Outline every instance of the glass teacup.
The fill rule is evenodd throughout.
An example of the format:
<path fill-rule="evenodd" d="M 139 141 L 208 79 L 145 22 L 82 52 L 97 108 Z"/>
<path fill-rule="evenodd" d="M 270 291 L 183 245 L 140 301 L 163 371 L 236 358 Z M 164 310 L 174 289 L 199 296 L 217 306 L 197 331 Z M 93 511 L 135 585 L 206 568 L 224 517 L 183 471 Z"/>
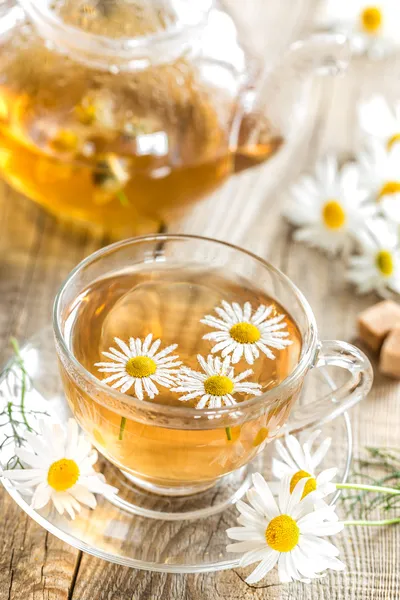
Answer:
<path fill-rule="evenodd" d="M 99 451 L 141 488 L 163 495 L 189 495 L 208 488 L 221 478 L 247 464 L 277 436 L 328 421 L 352 406 L 368 393 L 372 383 L 371 365 L 363 353 L 352 345 L 339 341 L 319 342 L 314 316 L 302 293 L 282 272 L 255 255 L 229 244 L 201 237 L 181 235 L 154 235 L 119 242 L 94 253 L 75 268 L 59 290 L 54 306 L 54 328 L 64 390 L 73 414 Z M 177 358 L 170 375 L 178 379 L 174 386 L 156 380 L 157 394 L 146 396 L 147 385 L 128 385 L 134 378 L 128 367 L 120 382 L 114 366 L 104 372 L 105 356 L 115 357 L 119 366 L 124 365 L 131 349 L 137 350 L 136 355 L 145 354 L 159 337 L 157 352 L 177 343 L 165 356 L 179 355 L 180 361 L 198 373 L 202 371 L 200 355 L 215 365 L 220 352 L 205 335 L 211 331 L 204 319 L 219 307 L 221 301 L 237 310 L 241 305 L 243 321 L 250 320 L 249 314 L 271 314 L 286 343 L 278 344 L 268 352 L 249 353 L 255 342 L 244 342 L 248 347 L 236 361 L 225 352 L 228 379 L 236 376 L 254 384 L 243 394 L 236 394 L 227 388 L 222 399 L 233 393 L 233 402 L 204 402 L 199 409 L 200 396 L 185 399 L 181 389 L 183 380 Z M 301 407 L 295 407 L 308 371 L 323 366 L 341 367 L 350 373 L 346 381 L 332 394 Z M 97 366 L 102 359 L 103 370 Z"/>

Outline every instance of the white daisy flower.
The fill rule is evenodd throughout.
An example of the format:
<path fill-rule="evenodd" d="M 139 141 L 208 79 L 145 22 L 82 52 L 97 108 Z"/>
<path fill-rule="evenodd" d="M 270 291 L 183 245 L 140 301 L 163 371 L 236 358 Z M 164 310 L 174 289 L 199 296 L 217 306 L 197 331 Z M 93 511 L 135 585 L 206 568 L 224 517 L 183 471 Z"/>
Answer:
<path fill-rule="evenodd" d="M 375 0 L 371 2 L 367 0 L 326 0 L 322 3 L 320 12 L 317 18 L 318 23 L 326 27 L 330 27 L 349 36 L 354 51 L 361 53 L 367 51 L 371 54 L 379 57 L 391 51 L 400 44 L 400 38 L 398 33 L 400 26 L 400 5 L 398 0 Z"/>
<path fill-rule="evenodd" d="M 321 432 L 315 430 L 302 445 L 292 434 L 285 437 L 285 445 L 280 441 L 276 441 L 275 447 L 282 460 L 273 458 L 272 467 L 272 472 L 275 477 L 280 480 L 286 476 L 290 476 L 290 490 L 292 493 L 299 480 L 306 479 L 303 495 L 305 496 L 311 492 L 315 492 L 315 498 L 322 499 L 335 491 L 336 487 L 332 480 L 337 475 L 337 468 L 326 469 L 317 475 L 316 470 L 330 448 L 331 442 L 331 438 L 326 438 L 314 452 L 312 450 L 313 444 Z"/>
<path fill-rule="evenodd" d="M 208 314 L 200 321 L 208 326 L 217 329 L 218 331 L 204 335 L 202 339 L 207 339 L 218 343 L 212 348 L 211 353 L 221 352 L 223 358 L 232 354 L 232 363 L 236 364 L 243 356 L 248 364 L 253 364 L 260 354 L 260 350 L 271 360 L 276 359 L 270 347 L 281 350 L 292 344 L 291 340 L 283 339 L 289 336 L 288 331 L 283 331 L 287 326 L 286 322 L 283 322 L 284 314 L 274 316 L 269 318 L 275 309 L 273 305 L 268 306 L 260 305 L 253 315 L 250 302 L 246 302 L 243 307 L 236 303 L 231 304 L 222 300 L 222 308 L 216 306 L 215 310 L 220 319 Z"/>
<path fill-rule="evenodd" d="M 258 430 L 253 441 L 253 446 L 259 447 L 259 451 L 263 450 L 268 442 L 273 441 L 287 420 L 291 411 L 291 404 L 286 402 L 282 406 L 278 406 L 270 410 L 267 416 L 265 425 Z"/>
<path fill-rule="evenodd" d="M 196 398 L 201 398 L 195 408 L 202 409 L 206 407 L 213 408 L 219 408 L 223 406 L 234 406 L 236 402 L 233 395 L 239 393 L 257 396 L 262 394 L 261 385 L 257 383 L 242 381 L 254 372 L 250 369 L 245 371 L 236 376 L 234 374 L 234 367 L 232 366 L 230 357 L 226 357 L 223 361 L 218 357 L 208 356 L 207 361 L 199 354 L 197 358 L 200 365 L 203 370 L 203 373 L 191 369 L 187 367 L 182 367 L 179 377 L 179 386 L 171 389 L 177 393 L 186 393 L 180 399 L 182 402 Z"/>
<path fill-rule="evenodd" d="M 343 529 L 343 524 L 332 518 L 334 507 L 315 508 L 310 494 L 302 499 L 305 484 L 305 480 L 299 481 L 291 494 L 289 487 L 290 477 L 285 477 L 280 486 L 278 502 L 276 502 L 268 485 L 260 473 L 253 474 L 253 487 L 246 493 L 249 504 L 239 500 L 236 505 L 240 513 L 238 520 L 240 527 L 234 527 L 227 530 L 227 535 L 238 542 L 227 546 L 227 551 L 243 554 L 240 564 L 243 568 L 259 561 L 258 565 L 245 581 L 250 584 L 257 583 L 277 564 L 281 582 L 290 582 L 296 580 L 308 581 L 322 575 L 327 569 L 344 570 L 344 564 L 337 558 L 339 551 L 333 544 L 320 538 L 338 533 Z"/>
<path fill-rule="evenodd" d="M 75 519 L 75 512 L 80 513 L 80 503 L 95 509 L 96 501 L 94 492 L 105 496 L 117 493 L 117 489 L 105 483 L 105 477 L 94 470 L 93 465 L 97 462 L 98 455 L 83 433 L 79 431 L 77 423 L 74 419 L 69 419 L 66 430 L 60 425 L 43 421 L 40 422 L 40 436 L 30 432 L 25 433 L 29 447 L 16 449 L 16 454 L 22 463 L 30 468 L 6 470 L 1 474 L 12 481 L 16 488 L 24 492 L 32 492 L 31 506 L 37 510 L 43 508 L 51 500 L 57 511 L 61 514 L 67 512 L 71 518 Z"/>
<path fill-rule="evenodd" d="M 387 296 L 387 288 L 400 293 L 400 253 L 396 233 L 385 222 L 375 220 L 373 229 L 370 228 L 369 232 L 361 232 L 360 236 L 360 254 L 353 256 L 349 259 L 349 268 L 347 272 L 347 280 L 355 284 L 360 294 L 368 293 L 375 290 L 383 296 Z"/>
<path fill-rule="evenodd" d="M 391 107 L 382 95 L 375 95 L 367 101 L 360 104 L 358 108 L 358 115 L 360 127 L 366 134 L 380 141 L 383 146 L 390 151 L 394 144 L 400 141 L 400 102 Z"/>
<path fill-rule="evenodd" d="M 390 144 L 390 149 L 388 150 L 386 141 L 378 140 L 372 141 L 371 139 L 366 150 L 360 154 L 358 160 L 360 167 L 360 171 L 363 183 L 370 195 L 370 199 L 374 204 L 375 213 L 380 212 L 392 222 L 400 225 L 400 144 L 394 143 Z"/>
<path fill-rule="evenodd" d="M 385 212 L 387 206 L 393 202 L 397 204 L 400 191 L 400 144 L 394 144 L 388 152 L 385 142 L 370 140 L 366 150 L 358 155 L 358 161 L 362 183 L 368 191 L 371 200 L 376 204 L 376 208 Z"/>
<path fill-rule="evenodd" d="M 353 237 L 364 217 L 362 203 L 366 200 L 368 193 L 360 185 L 360 175 L 356 164 L 347 164 L 339 171 L 336 158 L 332 156 L 327 156 L 316 164 L 314 176 L 305 175 L 292 189 L 291 199 L 285 210 L 285 215 L 289 222 L 299 228 L 294 234 L 295 240 L 304 242 L 311 246 L 320 248 L 332 255 L 341 252 L 347 252 L 353 244 Z"/>
<path fill-rule="evenodd" d="M 119 349 L 110 348 L 108 352 L 101 353 L 113 362 L 101 362 L 95 364 L 101 372 L 113 374 L 104 379 L 102 383 L 111 384 L 111 388 L 119 388 L 122 393 L 127 392 L 133 385 L 135 394 L 138 399 L 143 400 L 145 394 L 152 399 L 159 393 L 156 383 L 169 389 L 175 382 L 181 361 L 177 360 L 179 356 L 167 356 L 177 348 L 177 344 L 170 345 L 163 350 L 157 353 L 162 341 L 158 339 L 153 342 L 151 333 L 142 341 L 138 338 L 130 338 L 129 346 L 123 341 L 115 337 L 114 339 Z"/>

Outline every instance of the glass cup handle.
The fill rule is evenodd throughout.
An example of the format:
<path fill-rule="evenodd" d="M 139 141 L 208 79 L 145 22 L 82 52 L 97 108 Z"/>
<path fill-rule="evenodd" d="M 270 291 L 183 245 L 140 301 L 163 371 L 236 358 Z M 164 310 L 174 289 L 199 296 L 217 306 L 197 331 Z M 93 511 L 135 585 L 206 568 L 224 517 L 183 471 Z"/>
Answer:
<path fill-rule="evenodd" d="M 332 366 L 343 368 L 349 371 L 349 380 L 343 385 L 336 387 L 333 379 L 329 374 L 324 375 L 332 388 L 331 392 L 309 404 L 297 407 L 292 410 L 289 420 L 282 433 L 295 433 L 307 428 L 314 428 L 334 419 L 352 407 L 368 394 L 372 386 L 373 374 L 371 363 L 365 354 L 355 346 L 345 342 L 333 340 L 320 342 L 313 368 L 322 368 Z"/>

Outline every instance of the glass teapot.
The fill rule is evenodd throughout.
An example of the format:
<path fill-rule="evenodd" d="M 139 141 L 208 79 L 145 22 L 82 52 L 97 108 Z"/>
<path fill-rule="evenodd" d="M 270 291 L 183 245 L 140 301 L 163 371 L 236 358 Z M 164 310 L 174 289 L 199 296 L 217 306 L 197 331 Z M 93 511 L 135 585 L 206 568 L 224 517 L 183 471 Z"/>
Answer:
<path fill-rule="evenodd" d="M 279 61 L 270 50 L 262 65 L 248 50 L 235 25 L 235 16 L 239 13 L 210 0 L 30 0 L 3 0 L 0 5 L 0 172 L 11 185 L 58 216 L 91 224 L 118 237 L 156 230 L 190 205 L 217 187 L 231 174 L 265 161 L 277 152 L 301 118 L 301 97 L 310 75 L 318 68 L 335 69 L 346 60 L 346 43 L 340 36 L 323 35 L 293 45 Z"/>

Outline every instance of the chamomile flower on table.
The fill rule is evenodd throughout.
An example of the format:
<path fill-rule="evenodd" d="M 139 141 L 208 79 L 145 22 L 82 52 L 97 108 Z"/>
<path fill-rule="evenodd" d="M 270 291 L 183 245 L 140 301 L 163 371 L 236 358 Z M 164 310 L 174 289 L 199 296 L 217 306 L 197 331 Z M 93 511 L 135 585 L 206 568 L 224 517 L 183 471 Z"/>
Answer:
<path fill-rule="evenodd" d="M 365 102 L 361 102 L 358 108 L 358 116 L 360 127 L 364 134 L 372 137 L 381 142 L 381 145 L 390 151 L 394 145 L 400 141 L 400 104 L 399 102 L 391 107 L 382 95 L 375 95 Z"/>
<path fill-rule="evenodd" d="M 354 244 L 354 235 L 358 230 L 364 218 L 364 204 L 368 196 L 367 192 L 360 184 L 360 174 L 356 164 L 347 164 L 339 170 L 336 158 L 330 155 L 320 160 L 317 164 L 313 175 L 305 175 L 292 187 L 290 200 L 284 212 L 287 220 L 297 228 L 294 234 L 294 239 L 323 250 L 331 255 L 348 252 Z"/>
<path fill-rule="evenodd" d="M 400 143 L 392 143 L 389 148 L 386 141 L 374 141 L 370 140 L 364 151 L 359 154 L 358 161 L 361 176 L 363 184 L 369 193 L 369 199 L 376 212 L 382 214 L 392 222 L 400 224 Z"/>
<path fill-rule="evenodd" d="M 139 338 L 130 338 L 129 345 L 118 338 L 113 338 L 118 348 L 110 348 L 108 352 L 101 353 L 111 360 L 94 364 L 100 371 L 109 375 L 101 381 L 124 393 L 133 388 L 137 398 L 143 401 L 145 393 L 152 400 L 159 392 L 157 385 L 169 388 L 176 382 L 176 378 L 181 362 L 176 355 L 170 356 L 173 351 L 177 348 L 177 344 L 171 345 L 158 352 L 161 344 L 160 338 L 152 342 L 153 337 L 151 332 L 143 341 Z"/>
<path fill-rule="evenodd" d="M 292 435 L 287 435 L 283 443 L 279 440 L 275 442 L 275 447 L 281 459 L 273 458 L 272 467 L 272 472 L 275 477 L 280 480 L 286 476 L 290 476 L 290 489 L 292 493 L 299 480 L 305 479 L 304 495 L 314 491 L 316 499 L 322 499 L 335 491 L 336 487 L 332 481 L 338 472 L 336 468 L 326 469 L 318 473 L 317 468 L 325 457 L 331 445 L 331 438 L 325 438 L 315 451 L 313 451 L 313 446 L 321 431 L 315 431 L 301 444 L 297 438 Z"/>
<path fill-rule="evenodd" d="M 16 454 L 23 465 L 23 469 L 3 470 L 2 475 L 10 480 L 16 488 L 25 493 L 32 492 L 31 506 L 38 511 L 51 501 L 56 509 L 61 514 L 68 513 L 71 518 L 75 519 L 75 513 L 79 513 L 82 504 L 92 508 L 96 508 L 96 499 L 94 494 L 113 495 L 119 491 L 106 483 L 104 476 L 94 470 L 93 466 L 97 460 L 98 456 L 83 432 L 79 431 L 77 423 L 74 419 L 69 419 L 67 427 L 44 421 L 40 421 L 40 433 L 26 432 L 27 445 L 22 448 L 16 449 Z"/>
<path fill-rule="evenodd" d="M 393 51 L 400 43 L 399 29 L 400 25 L 400 5 L 398 0 L 375 0 L 371 2 L 367 0 L 323 0 L 317 18 L 317 23 L 324 28 L 329 28 L 349 36 L 353 50 L 357 53 L 367 52 L 372 56 L 379 58 Z"/>
<path fill-rule="evenodd" d="M 382 208 L 386 200 L 400 192 L 400 144 L 393 144 L 389 150 L 386 142 L 370 139 L 366 145 L 364 150 L 358 154 L 358 163 L 360 171 L 360 176 L 362 184 L 368 192 L 370 200 L 375 203 L 377 208 Z"/>
<path fill-rule="evenodd" d="M 261 386 L 259 383 L 244 381 L 254 372 L 249 369 L 235 376 L 234 368 L 231 364 L 231 360 L 228 355 L 223 361 L 218 357 L 208 356 L 206 361 L 200 354 L 197 358 L 203 372 L 196 371 L 187 367 L 182 367 L 178 379 L 178 385 L 170 390 L 177 393 L 185 394 L 179 398 L 182 401 L 188 401 L 196 398 L 200 398 L 196 406 L 197 409 L 210 408 L 219 408 L 223 406 L 234 406 L 237 402 L 234 397 L 235 394 L 250 394 L 254 396 L 262 395 Z"/>
<path fill-rule="evenodd" d="M 400 294 L 400 251 L 395 229 L 382 220 L 376 220 L 368 229 L 362 232 L 359 237 L 360 245 L 358 254 L 350 257 L 347 273 L 347 280 L 355 285 L 359 293 L 363 294 L 374 291 L 385 297 L 389 289 Z"/>
<path fill-rule="evenodd" d="M 221 352 L 222 358 L 232 355 L 232 363 L 236 364 L 243 356 L 248 364 L 252 364 L 260 355 L 260 351 L 266 355 L 272 361 L 276 357 L 270 348 L 282 350 L 293 343 L 288 338 L 289 334 L 286 330 L 285 314 L 273 315 L 274 305 L 267 306 L 261 305 L 254 312 L 250 301 L 241 306 L 235 302 L 231 304 L 223 300 L 220 307 L 214 308 L 219 318 L 212 315 L 205 316 L 200 322 L 218 331 L 205 334 L 203 338 L 216 343 L 211 350 L 212 353 Z"/>
<path fill-rule="evenodd" d="M 245 567 L 255 563 L 259 563 L 245 581 L 250 584 L 255 583 L 263 579 L 277 564 L 280 582 L 299 580 L 307 581 L 321 576 L 327 569 L 344 570 L 344 564 L 337 558 L 339 551 L 333 544 L 321 538 L 336 534 L 343 529 L 343 524 L 331 517 L 335 511 L 334 507 L 315 508 L 311 493 L 303 497 L 306 480 L 300 480 L 291 494 L 290 489 L 290 475 L 284 478 L 280 485 L 278 502 L 273 496 L 268 484 L 260 474 L 256 472 L 253 476 L 253 486 L 247 493 L 248 503 L 240 500 L 236 505 L 239 512 L 238 522 L 239 526 L 227 529 L 227 536 L 237 542 L 227 545 L 228 552 L 241 553 L 240 566 Z"/>

